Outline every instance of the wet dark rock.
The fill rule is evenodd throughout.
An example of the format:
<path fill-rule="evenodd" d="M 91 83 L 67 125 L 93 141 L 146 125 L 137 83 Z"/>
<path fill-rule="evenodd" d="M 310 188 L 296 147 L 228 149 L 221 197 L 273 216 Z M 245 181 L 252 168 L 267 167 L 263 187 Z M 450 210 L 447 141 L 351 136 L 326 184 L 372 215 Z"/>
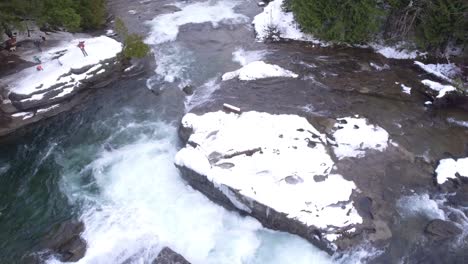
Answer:
<path fill-rule="evenodd" d="M 297 176 L 287 176 L 285 179 L 285 181 L 289 184 L 294 184 L 292 185 L 296 184 L 304 182 L 303 181 L 303 179 L 301 177 Z"/>
<path fill-rule="evenodd" d="M 360 215 L 364 218 L 373 219 L 374 217 L 372 211 L 372 199 L 369 197 L 362 197 L 357 200 L 356 207 Z"/>
<path fill-rule="evenodd" d="M 453 205 L 461 207 L 468 207 L 468 186 L 465 187 L 457 191 L 455 195 L 451 195 L 447 197 L 448 202 L 452 204 Z"/>
<path fill-rule="evenodd" d="M 183 87 L 182 91 L 187 95 L 193 95 L 194 91 L 194 87 L 191 85 L 185 85 L 187 86 Z"/>
<path fill-rule="evenodd" d="M 459 107 L 465 110 L 468 110 L 468 95 L 465 95 L 458 92 L 452 92 L 447 94 L 441 98 L 437 98 L 437 96 L 434 91 L 433 93 L 429 88 L 427 92 L 433 99 L 433 106 L 437 108 Z"/>
<path fill-rule="evenodd" d="M 224 169 L 229 169 L 235 166 L 235 164 L 228 162 L 223 162 L 225 163 L 217 164 L 216 165 L 216 166 L 221 168 Z"/>
<path fill-rule="evenodd" d="M 205 195 L 211 200 L 221 205 L 229 210 L 236 211 L 244 215 L 250 215 L 258 220 L 267 228 L 283 231 L 298 235 L 306 239 L 331 255 L 335 249 L 327 240 L 323 239 L 322 234 L 323 230 L 318 229 L 313 226 L 308 226 L 298 220 L 289 218 L 286 214 L 277 211 L 245 196 L 241 194 L 236 190 L 224 185 L 216 186 L 206 177 L 197 173 L 190 169 L 176 165 L 180 171 L 182 176 L 192 187 Z M 249 205 L 247 211 L 237 208 L 230 199 L 236 199 L 240 204 Z M 227 197 L 224 193 L 229 192 L 233 197 Z"/>
<path fill-rule="evenodd" d="M 444 239 L 453 237 L 459 235 L 463 231 L 452 222 L 438 219 L 434 220 L 430 221 L 428 225 L 426 226 L 425 231 L 426 233 L 435 239 Z"/>
<path fill-rule="evenodd" d="M 326 180 L 327 178 L 327 176 L 321 175 L 314 175 L 313 179 L 314 179 L 315 182 L 321 182 Z"/>
<path fill-rule="evenodd" d="M 164 247 L 158 255 L 156 259 L 151 263 L 153 264 L 191 264 L 184 257 L 171 249 L 167 247 Z"/>
<path fill-rule="evenodd" d="M 70 220 L 59 224 L 55 226 L 43 240 L 40 247 L 48 251 L 52 254 L 57 256 L 59 260 L 66 262 L 75 262 L 82 258 L 85 254 L 86 250 L 86 242 L 81 238 L 81 234 L 84 230 L 84 223 L 73 220 Z"/>

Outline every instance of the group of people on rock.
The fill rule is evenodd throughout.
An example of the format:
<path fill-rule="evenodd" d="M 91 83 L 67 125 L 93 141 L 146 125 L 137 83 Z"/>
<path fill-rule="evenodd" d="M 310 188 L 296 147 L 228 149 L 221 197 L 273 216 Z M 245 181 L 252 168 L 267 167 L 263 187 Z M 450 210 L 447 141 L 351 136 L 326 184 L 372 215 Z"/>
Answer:
<path fill-rule="evenodd" d="M 16 51 L 17 43 L 17 39 L 16 34 L 13 34 L 10 30 L 9 33 L 11 34 L 7 34 L 9 38 L 5 43 L 6 50 L 10 52 L 14 52 Z M 45 36 L 40 36 L 39 38 L 34 40 L 33 42 L 34 46 L 38 49 L 39 52 L 42 52 L 42 43 L 46 41 L 46 40 Z M 33 55 L 34 62 L 38 63 L 37 64 L 36 69 L 38 71 L 43 71 L 42 62 L 40 58 L 40 57 L 35 55 L 34 57 Z M 85 41 L 79 41 L 78 45 L 77 46 L 82 52 L 84 57 L 85 57 L 89 56 L 85 49 Z M 57 59 L 61 67 L 63 64 L 59 61 L 61 60 Z"/>

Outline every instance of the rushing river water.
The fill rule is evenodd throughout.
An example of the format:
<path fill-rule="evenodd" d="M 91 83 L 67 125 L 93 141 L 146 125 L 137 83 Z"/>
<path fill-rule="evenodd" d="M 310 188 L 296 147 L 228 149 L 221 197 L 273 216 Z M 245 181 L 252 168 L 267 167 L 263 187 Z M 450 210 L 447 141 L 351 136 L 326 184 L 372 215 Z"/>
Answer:
<path fill-rule="evenodd" d="M 425 108 L 414 103 L 424 101 L 423 96 L 418 94 L 411 99 L 401 100 L 397 92 L 387 92 L 385 84 L 371 98 L 364 96 L 370 91 L 356 88 L 374 82 L 393 83 L 414 73 L 405 71 L 406 65 L 390 65 L 396 69 L 390 73 L 380 73 L 362 78 L 354 73 L 364 70 L 361 61 L 376 57 L 368 51 L 321 49 L 310 50 L 306 45 L 285 44 L 271 45 L 255 42 L 250 21 L 260 10 L 253 1 L 212 1 L 183 5 L 177 4 L 177 8 L 164 9 L 164 2 L 151 4 L 160 8 L 160 14 L 150 14 L 154 9 L 142 7 L 136 11 L 155 18 L 147 24 L 149 31 L 147 40 L 152 46 L 157 64 L 154 74 L 145 77 L 122 80 L 108 88 L 97 91 L 77 109 L 42 122 L 1 145 L 0 160 L 0 263 L 22 263 L 30 255 L 41 254 L 43 239 L 56 224 L 75 218 L 80 219 L 85 225 L 83 236 L 87 243 L 87 252 L 78 263 L 150 263 L 162 247 L 169 246 L 194 263 L 356 263 L 378 253 L 370 249 L 358 249 L 342 258 L 329 256 L 299 237 L 265 229 L 255 220 L 223 209 L 186 184 L 173 164 L 173 158 L 180 144 L 177 135 L 178 122 L 187 110 L 215 107 L 212 98 L 235 98 L 239 96 L 238 87 L 227 86 L 220 92 L 220 76 L 225 72 L 234 70 L 247 62 L 267 57 L 272 62 L 289 66 L 308 78 L 294 81 L 270 80 L 255 83 L 259 90 L 268 86 L 269 92 L 252 92 L 239 104 L 248 109 L 299 113 L 312 112 L 341 114 L 351 111 L 358 114 L 371 110 L 375 119 L 384 118 L 383 124 L 391 133 L 396 119 L 408 125 L 416 114 L 422 125 L 405 130 L 409 135 L 394 132 L 397 138 L 404 136 L 403 144 L 420 148 L 420 153 L 431 152 L 419 143 L 439 137 L 424 130 L 424 126 L 433 120 L 422 116 Z M 297 94 L 282 94 L 278 105 L 261 105 L 262 95 L 268 101 L 275 96 L 275 90 L 285 86 L 304 87 L 312 85 L 322 93 L 313 98 Z M 188 84 L 197 87 L 194 95 L 187 97 L 179 89 Z M 441 139 L 435 148 L 443 146 L 455 151 L 462 147 Z M 456 136 L 465 135 L 464 129 L 450 128 L 450 134 Z M 348 88 L 338 91 L 334 88 L 347 82 Z M 395 258 L 400 258 L 405 249 L 396 249 Z M 316 76 L 304 74 L 305 69 L 312 69 Z M 290 100 L 302 107 L 292 110 Z M 341 81 L 333 78 L 336 74 L 345 75 Z M 56 259 L 47 257 L 47 263 L 57 263 Z M 396 239 L 396 244 L 408 241 Z M 374 103 L 382 106 L 372 108 Z"/>

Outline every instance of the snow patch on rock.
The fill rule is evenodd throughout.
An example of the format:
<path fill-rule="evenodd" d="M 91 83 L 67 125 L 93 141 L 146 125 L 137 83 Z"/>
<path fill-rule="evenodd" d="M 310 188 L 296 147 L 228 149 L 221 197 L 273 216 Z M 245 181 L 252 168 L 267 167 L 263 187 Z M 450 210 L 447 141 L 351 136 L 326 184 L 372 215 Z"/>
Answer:
<path fill-rule="evenodd" d="M 450 85 L 444 85 L 438 82 L 433 81 L 429 80 L 423 80 L 422 83 L 427 86 L 431 89 L 438 92 L 437 98 L 441 98 L 445 96 L 448 92 L 456 91 L 456 89 L 454 86 Z"/>
<path fill-rule="evenodd" d="M 438 184 L 442 184 L 448 180 L 449 179 L 456 179 L 456 175 L 457 173 L 462 176 L 464 177 L 468 177 L 468 157 L 464 158 L 461 158 L 457 160 L 449 158 L 450 159 L 444 159 L 440 160 L 439 164 L 435 171 L 437 176 L 437 180 Z"/>
<path fill-rule="evenodd" d="M 411 94 L 411 92 L 412 88 L 403 84 L 400 84 L 401 88 L 402 88 L 402 92 L 407 94 Z"/>
<path fill-rule="evenodd" d="M 44 113 L 50 111 L 59 107 L 60 105 L 58 104 L 56 104 L 49 107 L 40 109 L 37 110 L 38 115 L 39 114 Z"/>
<path fill-rule="evenodd" d="M 32 112 L 17 112 L 19 113 L 12 114 L 12 117 L 18 118 L 21 117 L 23 121 L 24 120 L 30 118 L 34 116 L 34 113 Z"/>
<path fill-rule="evenodd" d="M 335 146 L 333 148 L 335 154 L 338 159 L 341 159 L 347 157 L 355 157 L 359 158 L 365 155 L 366 150 L 373 149 L 380 151 L 386 150 L 389 140 L 389 135 L 385 130 L 378 126 L 368 124 L 367 119 L 363 118 L 347 117 L 345 118 L 339 118 L 334 127 L 334 132 L 333 134 Z"/>
<path fill-rule="evenodd" d="M 268 64 L 262 61 L 255 61 L 246 65 L 240 69 L 235 71 L 226 73 L 222 76 L 222 80 L 224 81 L 236 78 L 247 81 L 265 78 L 274 77 L 285 77 L 296 78 L 299 76 L 291 71 L 284 69 L 277 65 Z"/>
<path fill-rule="evenodd" d="M 423 70 L 433 75 L 434 76 L 446 81 L 451 82 L 454 77 L 460 74 L 461 74 L 461 69 L 459 69 L 456 65 L 452 63 L 444 64 L 423 64 L 422 62 L 416 61 L 414 63 Z"/>
<path fill-rule="evenodd" d="M 468 128 L 468 121 L 456 120 L 458 119 L 451 118 L 447 118 L 447 120 L 449 123 L 456 124 L 456 125 Z"/>
<path fill-rule="evenodd" d="M 350 200 L 351 193 L 356 187 L 352 181 L 345 180 L 342 176 L 332 173 L 333 162 L 327 151 L 325 136 L 316 130 L 305 118 L 293 115 L 274 115 L 256 112 L 246 112 L 239 115 L 231 113 L 215 112 L 198 116 L 189 112 L 182 120 L 183 128 L 192 130 L 187 146 L 178 152 L 175 159 L 176 164 L 190 169 L 205 176 L 217 186 L 224 185 L 238 191 L 241 195 L 254 200 L 305 224 L 327 229 L 327 233 L 332 233 L 342 227 L 362 223 L 362 219 L 358 214 Z M 244 206 L 235 205 L 245 211 Z M 320 176 L 321 180 L 315 178 Z"/>

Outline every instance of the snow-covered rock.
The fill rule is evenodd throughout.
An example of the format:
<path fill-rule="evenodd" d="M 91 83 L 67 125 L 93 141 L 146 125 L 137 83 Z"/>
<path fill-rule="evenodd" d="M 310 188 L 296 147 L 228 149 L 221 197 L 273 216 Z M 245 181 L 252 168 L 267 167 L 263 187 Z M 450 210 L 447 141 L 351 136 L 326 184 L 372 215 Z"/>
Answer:
<path fill-rule="evenodd" d="M 438 184 L 442 184 L 448 180 L 449 179 L 455 179 L 457 178 L 456 174 L 458 173 L 459 175 L 464 177 L 468 177 L 468 157 L 464 158 L 461 158 L 456 160 L 454 159 L 448 158 L 450 159 L 444 159 L 440 160 L 439 164 L 435 171 L 437 176 L 437 180 Z"/>
<path fill-rule="evenodd" d="M 236 78 L 236 77 L 241 80 L 247 81 L 265 78 L 274 77 L 286 77 L 297 78 L 298 75 L 288 70 L 286 70 L 277 65 L 268 64 L 262 61 L 255 61 L 246 65 L 240 69 L 235 71 L 226 73 L 222 76 L 222 80 L 224 81 Z"/>
<path fill-rule="evenodd" d="M 121 66 L 116 55 L 122 51 L 122 44 L 106 36 L 92 37 L 84 37 L 60 42 L 57 46 L 45 48 L 42 52 L 35 50 L 22 50 L 22 56 L 35 57 L 39 59 L 34 66 L 26 68 L 21 71 L 5 77 L 0 80 L 0 87 L 5 87 L 8 99 L 3 101 L 0 107 L 4 112 L 10 114 L 11 122 L 4 126 L 0 127 L 0 135 L 8 134 L 18 128 L 46 117 L 52 116 L 77 103 L 77 95 L 79 91 L 91 87 L 95 88 L 105 86 L 113 80 L 113 73 Z M 88 56 L 84 56 L 82 52 L 77 46 L 79 41 L 84 41 Z M 38 64 L 44 69 L 40 71 L 36 69 Z M 60 104 L 66 100 L 68 105 Z"/>
<path fill-rule="evenodd" d="M 438 82 L 433 81 L 429 80 L 423 80 L 422 83 L 431 89 L 438 92 L 438 94 L 436 97 L 436 98 L 440 98 L 444 97 L 447 93 L 454 91 L 456 91 L 456 89 L 454 86 L 450 85 L 444 85 Z"/>
<path fill-rule="evenodd" d="M 99 69 L 99 62 L 115 57 L 122 49 L 121 44 L 113 39 L 103 36 L 85 39 L 78 39 L 70 43 L 65 43 L 48 52 L 45 56 L 38 54 L 42 62 L 43 71 L 37 71 L 35 67 L 28 68 L 12 76 L 5 78 L 11 81 L 8 85 L 8 89 L 13 93 L 25 95 L 47 90 L 54 85 L 62 83 L 75 85 L 81 80 L 88 78 L 89 73 Z M 81 51 L 77 46 L 79 41 L 85 41 L 86 49 L 89 56 L 84 57 Z M 84 73 L 73 73 L 89 66 L 94 66 Z"/>
<path fill-rule="evenodd" d="M 382 152 L 387 148 L 389 140 L 389 134 L 379 126 L 368 124 L 367 118 L 347 117 L 345 118 L 339 118 L 334 127 L 333 140 L 328 139 L 331 143 L 336 145 L 333 148 L 335 154 L 338 159 L 341 159 L 347 157 L 363 157 L 368 149 L 374 149 Z"/>
<path fill-rule="evenodd" d="M 91 81 L 101 74 L 105 74 L 105 68 L 112 67 L 113 60 L 122 49 L 121 43 L 105 36 L 95 37 L 96 38 L 77 39 L 69 43 L 63 43 L 44 54 L 39 54 L 35 55 L 41 60 L 42 71 L 38 71 L 35 66 L 23 70 L 7 77 L 2 80 L 10 94 L 9 97 L 24 109 L 35 107 L 39 105 L 48 105 L 48 100 L 57 101 L 70 95 L 81 87 L 84 82 Z M 86 50 L 89 55 L 85 57 L 77 46 L 79 41 L 85 41 Z"/>
<path fill-rule="evenodd" d="M 403 93 L 410 94 L 411 94 L 411 92 L 412 88 L 408 86 L 407 86 L 404 84 L 400 84 L 401 88 Z"/>
<path fill-rule="evenodd" d="M 340 237 L 341 233 L 362 223 L 362 219 L 357 212 L 351 200 L 351 194 L 356 187 L 354 183 L 333 172 L 334 163 L 328 152 L 330 148 L 326 136 L 317 131 L 305 118 L 293 115 L 275 115 L 257 112 L 246 112 L 239 115 L 233 113 L 213 112 L 199 116 L 189 113 L 182 120 L 182 130 L 188 138 L 187 145 L 176 154 L 175 162 L 191 185 L 203 192 L 212 199 L 251 215 L 261 221 L 265 226 L 297 234 L 328 250 L 332 249 L 332 241 Z M 365 131 L 367 125 L 359 123 Z"/>

